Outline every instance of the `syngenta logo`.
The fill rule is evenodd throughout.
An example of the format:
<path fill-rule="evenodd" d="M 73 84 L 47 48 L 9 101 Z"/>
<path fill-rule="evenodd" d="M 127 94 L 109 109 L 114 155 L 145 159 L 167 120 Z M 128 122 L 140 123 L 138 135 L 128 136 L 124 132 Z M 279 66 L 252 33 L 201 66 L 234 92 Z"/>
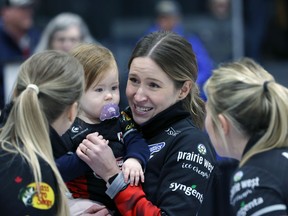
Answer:
<path fill-rule="evenodd" d="M 201 204 L 203 201 L 203 194 L 202 194 L 196 190 L 197 186 L 197 185 L 188 186 L 178 183 L 172 182 L 174 183 L 171 183 L 169 188 L 173 189 L 172 190 L 172 191 L 176 191 L 179 190 L 184 192 L 185 194 L 185 195 L 189 196 L 193 196 L 199 200 Z"/>
<path fill-rule="evenodd" d="M 251 201 L 246 204 L 247 203 L 243 202 L 240 204 L 241 208 L 240 209 L 237 213 L 237 216 L 246 216 L 248 211 L 262 204 L 264 201 L 262 197 L 257 197 L 259 198 L 255 198 Z"/>

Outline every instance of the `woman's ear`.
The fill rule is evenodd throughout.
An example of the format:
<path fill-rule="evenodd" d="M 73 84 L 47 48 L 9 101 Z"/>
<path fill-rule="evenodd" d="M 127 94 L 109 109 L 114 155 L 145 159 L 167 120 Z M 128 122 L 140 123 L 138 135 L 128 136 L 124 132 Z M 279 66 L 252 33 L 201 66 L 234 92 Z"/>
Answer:
<path fill-rule="evenodd" d="M 228 120 L 224 115 L 220 114 L 219 113 L 218 117 L 221 124 L 221 126 L 225 135 L 227 135 L 229 131 L 229 127 L 230 125 Z"/>
<path fill-rule="evenodd" d="M 179 99 L 181 100 L 183 99 L 189 94 L 192 87 L 192 81 L 188 80 L 187 81 L 186 80 L 180 90 Z"/>
<path fill-rule="evenodd" d="M 70 122 L 74 122 L 75 119 L 77 115 L 78 111 L 78 102 L 74 102 L 70 107 L 68 111 L 68 118 Z"/>

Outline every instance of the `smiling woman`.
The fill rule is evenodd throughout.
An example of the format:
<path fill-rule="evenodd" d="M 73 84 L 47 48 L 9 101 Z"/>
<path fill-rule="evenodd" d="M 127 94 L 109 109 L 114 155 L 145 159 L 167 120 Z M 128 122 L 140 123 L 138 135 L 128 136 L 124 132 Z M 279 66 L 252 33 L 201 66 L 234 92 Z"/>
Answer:
<path fill-rule="evenodd" d="M 145 122 L 178 101 L 180 96 L 182 97 L 189 93 L 189 84 L 191 87 L 191 81 L 186 83 L 181 90 L 179 89 L 177 90 L 173 88 L 174 84 L 172 79 L 170 79 L 166 73 L 152 60 L 148 57 L 140 57 L 133 60 L 130 67 L 129 76 L 127 85 L 126 92 L 127 97 L 130 102 L 129 104 L 133 114 L 134 121 L 140 124 Z M 179 94 L 182 92 L 183 96 Z"/>
<path fill-rule="evenodd" d="M 131 56 L 129 63 L 129 72 L 126 93 L 133 118 L 148 143 L 151 155 L 145 171 L 145 182 L 140 186 L 132 187 L 125 182 L 118 167 L 113 163 L 115 159 L 110 149 L 102 138 L 94 134 L 89 135 L 80 145 L 77 151 L 78 155 L 100 176 L 109 184 L 106 192 L 114 201 L 121 214 L 126 215 L 197 215 L 201 206 L 209 191 L 215 172 L 215 158 L 214 151 L 207 136 L 203 131 L 204 119 L 204 103 L 199 96 L 199 91 L 196 83 L 197 77 L 197 65 L 195 56 L 191 46 L 187 40 L 173 32 L 154 32 L 142 38 L 137 44 Z M 83 153 L 88 146 L 87 154 Z"/>

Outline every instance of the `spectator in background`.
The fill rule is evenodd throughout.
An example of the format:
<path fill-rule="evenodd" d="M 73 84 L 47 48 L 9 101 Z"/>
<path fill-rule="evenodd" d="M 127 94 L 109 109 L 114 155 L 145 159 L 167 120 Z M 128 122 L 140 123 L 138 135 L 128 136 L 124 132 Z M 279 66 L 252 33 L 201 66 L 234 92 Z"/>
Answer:
<path fill-rule="evenodd" d="M 81 42 L 94 43 L 98 43 L 91 35 L 88 27 L 84 21 L 79 15 L 72 13 L 65 12 L 58 15 L 49 22 L 44 30 L 40 41 L 35 50 L 35 52 L 40 52 L 40 51 L 53 49 L 57 50 L 61 50 L 67 52 L 71 50 L 75 46 Z"/>
<path fill-rule="evenodd" d="M 230 14 L 230 0 L 208 0 L 207 5 L 208 8 L 211 14 L 215 19 L 224 20 L 229 18 Z"/>
<path fill-rule="evenodd" d="M 35 4 L 35 0 L 2 0 L 1 3 L 0 34 L 0 103 L 0 109 L 2 109 L 7 101 L 18 73 L 19 65 L 30 56 L 33 52 L 39 40 L 40 36 L 40 32 L 34 27 L 33 16 L 34 8 Z"/>
<path fill-rule="evenodd" d="M 206 100 L 205 94 L 203 92 L 203 85 L 206 80 L 210 77 L 214 64 L 213 60 L 210 57 L 207 51 L 199 37 L 190 33 L 186 33 L 183 26 L 182 21 L 182 17 L 180 5 L 176 1 L 170 0 L 161 0 L 156 4 L 155 9 L 155 22 L 153 26 L 149 30 L 149 32 L 157 31 L 159 30 L 172 31 L 180 35 L 185 37 L 192 45 L 194 51 L 196 55 L 198 67 L 198 78 L 196 82 L 199 85 L 200 95 L 202 99 Z"/>

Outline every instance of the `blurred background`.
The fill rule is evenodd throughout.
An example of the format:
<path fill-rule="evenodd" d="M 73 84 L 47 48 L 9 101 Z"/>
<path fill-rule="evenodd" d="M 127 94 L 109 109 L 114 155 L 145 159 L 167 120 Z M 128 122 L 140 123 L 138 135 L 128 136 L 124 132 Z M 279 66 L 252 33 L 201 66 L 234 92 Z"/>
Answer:
<path fill-rule="evenodd" d="M 182 21 L 185 32 L 198 35 L 206 47 L 209 54 L 214 61 L 215 66 L 221 62 L 237 58 L 243 56 L 248 56 L 253 58 L 262 64 L 267 70 L 271 72 L 280 83 L 288 86 L 288 77 L 286 73 L 286 68 L 288 68 L 288 42 L 287 38 L 288 22 L 288 2 L 283 0 L 178 0 L 177 2 L 181 8 L 182 16 Z M 71 12 L 79 14 L 87 24 L 93 36 L 101 43 L 111 49 L 114 53 L 119 65 L 120 72 L 125 74 L 127 61 L 133 47 L 139 38 L 144 35 L 155 20 L 155 6 L 158 0 L 107 0 L 103 1 L 97 0 L 38 0 L 37 8 L 35 11 L 35 20 L 36 24 L 41 30 L 56 15 L 62 12 Z"/>

